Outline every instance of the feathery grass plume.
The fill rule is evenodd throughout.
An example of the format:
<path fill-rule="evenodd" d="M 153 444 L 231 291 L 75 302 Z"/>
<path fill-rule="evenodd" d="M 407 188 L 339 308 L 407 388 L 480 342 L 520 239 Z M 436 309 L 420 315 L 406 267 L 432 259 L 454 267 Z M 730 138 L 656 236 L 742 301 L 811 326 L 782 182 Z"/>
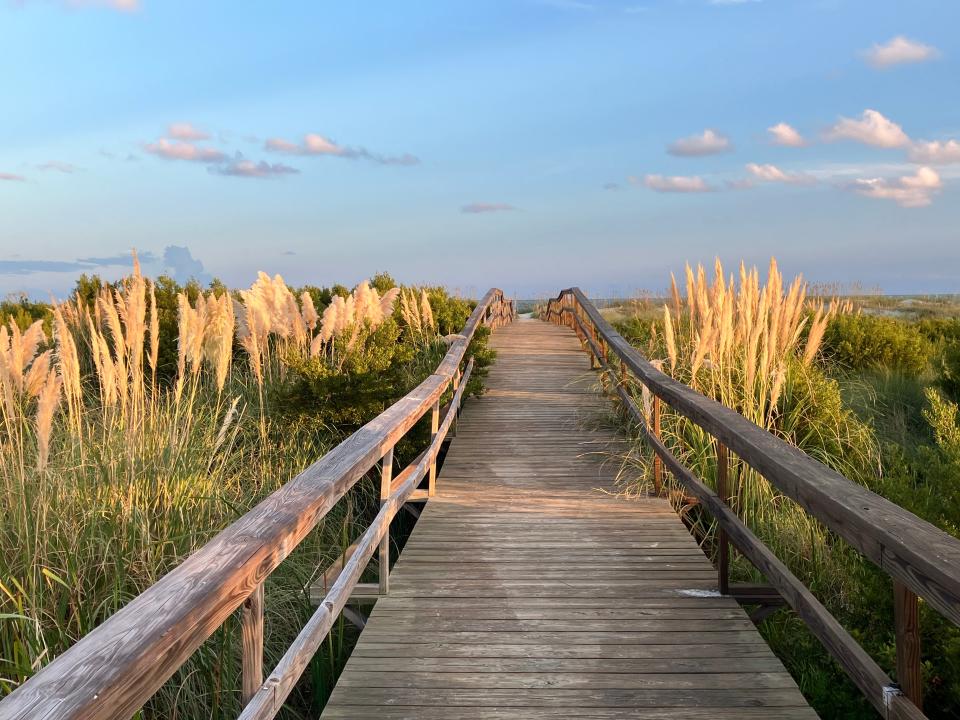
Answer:
<path fill-rule="evenodd" d="M 400 296 L 401 302 L 401 315 L 405 323 L 414 334 L 421 335 L 423 330 L 421 317 L 416 297 L 412 289 L 402 291 Z"/>
<path fill-rule="evenodd" d="M 25 393 L 32 397 L 37 397 L 43 388 L 50 370 L 51 364 L 52 350 L 47 350 L 34 358 L 25 376 L 24 389 Z"/>
<path fill-rule="evenodd" d="M 671 314 L 669 309 L 665 304 L 664 309 L 664 334 L 668 356 L 670 363 L 671 374 L 675 371 L 677 360 L 677 352 L 676 341 Z"/>
<path fill-rule="evenodd" d="M 433 330 L 435 325 L 432 309 L 427 292 L 424 288 L 422 291 L 421 289 L 420 305 L 423 322 L 423 328 Z"/>
<path fill-rule="evenodd" d="M 234 334 L 235 320 L 232 303 L 228 293 L 224 293 L 218 298 L 213 292 L 206 299 L 206 323 L 203 332 L 203 350 L 204 360 L 214 375 L 218 391 L 222 390 L 228 374 L 232 357 L 232 343 Z M 198 303 L 204 302 L 202 295 Z"/>
<path fill-rule="evenodd" d="M 386 292 L 380 299 L 380 314 L 384 319 L 392 317 L 394 310 L 394 304 L 401 291 L 400 287 L 393 287 Z"/>
<path fill-rule="evenodd" d="M 68 326 L 64 311 L 64 305 L 56 304 L 53 309 L 53 329 L 55 348 L 55 354 L 63 384 L 63 389 L 67 404 L 67 410 L 72 431 L 78 435 L 80 430 L 83 388 L 81 383 L 80 366 L 76 343 L 72 333 Z"/>
<path fill-rule="evenodd" d="M 679 321 L 681 315 L 682 303 L 679 291 L 674 274 L 671 271 L 671 296 L 673 305 L 673 309 Z"/>
<path fill-rule="evenodd" d="M 303 291 L 301 295 L 301 311 L 303 323 L 310 332 L 315 331 L 319 317 L 314 305 L 312 297 L 309 292 Z"/>
<path fill-rule="evenodd" d="M 155 283 L 150 281 L 149 309 L 150 318 L 149 331 L 149 364 L 151 371 L 151 386 L 155 386 L 158 366 L 160 335 L 159 315 L 156 300 Z"/>
<path fill-rule="evenodd" d="M 37 459 L 38 470 L 43 471 L 46 467 L 48 462 L 53 419 L 55 411 L 60 401 L 62 380 L 55 370 L 49 370 L 46 378 L 39 391 L 35 416 L 35 424 L 38 448 Z"/>

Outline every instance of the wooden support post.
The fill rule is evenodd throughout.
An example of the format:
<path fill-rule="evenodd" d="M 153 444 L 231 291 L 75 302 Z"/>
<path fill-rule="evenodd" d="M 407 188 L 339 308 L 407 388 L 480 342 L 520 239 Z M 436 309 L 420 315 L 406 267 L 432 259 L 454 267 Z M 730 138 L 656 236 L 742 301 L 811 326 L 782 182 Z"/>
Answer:
<path fill-rule="evenodd" d="M 922 710 L 922 684 L 920 651 L 919 604 L 917 596 L 897 579 L 893 582 L 895 626 L 897 679 L 902 692 L 913 704 Z"/>
<path fill-rule="evenodd" d="M 263 682 L 263 651 L 264 629 L 263 617 L 264 603 L 264 584 L 260 583 L 243 604 L 241 614 L 242 674 L 242 704 L 245 706 L 259 689 Z"/>
<path fill-rule="evenodd" d="M 378 554 L 379 584 L 379 594 L 385 596 L 389 594 L 390 542 L 389 526 L 380 542 Z M 393 448 L 391 447 L 383 457 L 381 461 L 381 474 L 380 503 L 381 507 L 388 502 L 391 491 L 393 464 Z"/>
<path fill-rule="evenodd" d="M 718 531 L 718 580 L 719 590 L 722 595 L 729 595 L 729 539 L 725 530 L 721 528 Z M 729 504 L 730 494 L 728 472 L 728 451 L 726 446 L 721 443 L 717 442 L 717 493 L 724 504 Z"/>
<path fill-rule="evenodd" d="M 452 423 L 450 434 L 451 437 L 456 437 L 459 417 L 460 413 L 460 406 L 451 409 L 455 414 Z M 462 375 L 461 370 L 458 368 L 452 380 L 452 388 L 454 395 L 455 395 L 459 388 Z"/>
<path fill-rule="evenodd" d="M 653 395 L 652 424 L 652 434 L 657 440 L 661 440 L 661 402 L 659 396 Z M 655 452 L 654 457 L 654 487 L 657 495 L 660 495 L 662 490 L 662 460 Z"/>
<path fill-rule="evenodd" d="M 436 437 L 439 427 L 439 399 L 433 406 L 431 418 L 431 444 Z M 430 464 L 428 486 L 428 496 L 431 497 L 435 495 L 436 487 L 436 456 Z"/>

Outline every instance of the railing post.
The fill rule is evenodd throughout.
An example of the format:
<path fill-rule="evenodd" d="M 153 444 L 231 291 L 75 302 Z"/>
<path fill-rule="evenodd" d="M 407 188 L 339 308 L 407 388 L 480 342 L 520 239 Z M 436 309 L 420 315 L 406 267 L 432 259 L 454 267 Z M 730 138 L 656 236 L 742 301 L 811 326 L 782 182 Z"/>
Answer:
<path fill-rule="evenodd" d="M 661 440 L 661 401 L 659 396 L 653 394 L 652 423 L 652 434 L 657 440 Z M 654 452 L 654 487 L 657 495 L 660 495 L 662 488 L 662 461 L 659 455 Z"/>
<path fill-rule="evenodd" d="M 718 580 L 719 590 L 722 595 L 729 595 L 729 541 L 726 531 L 721 527 L 718 531 Z M 729 504 L 730 493 L 729 488 L 728 465 L 728 449 L 724 444 L 717 442 L 717 493 L 724 504 Z"/>
<path fill-rule="evenodd" d="M 436 456 L 434 456 L 429 468 L 428 493 L 428 497 L 434 497 L 436 488 Z M 431 445 L 437 435 L 439 427 L 439 400 L 434 403 L 431 418 Z"/>
<path fill-rule="evenodd" d="M 262 581 L 243 603 L 241 614 L 242 673 L 241 682 L 241 695 L 242 703 L 245 707 L 263 683 L 263 652 L 264 630 L 263 614 L 264 608 L 264 585 Z"/>
<path fill-rule="evenodd" d="M 920 649 L 919 604 L 917 596 L 897 579 L 893 581 L 896 652 L 896 663 L 897 679 L 902 692 L 913 704 L 922 710 L 922 683 Z"/>
<path fill-rule="evenodd" d="M 450 434 L 451 437 L 456 437 L 459 417 L 459 407 L 455 408 L 450 407 L 454 414 Z M 455 395 L 459 388 L 462 375 L 461 370 L 458 368 L 453 378 L 452 385 L 453 394 Z"/>
<path fill-rule="evenodd" d="M 385 596 L 389 594 L 390 533 L 388 528 L 380 542 L 378 554 L 379 584 L 379 594 Z M 391 447 L 382 458 L 381 465 L 380 505 L 381 507 L 389 501 L 391 491 L 393 464 L 393 448 Z"/>

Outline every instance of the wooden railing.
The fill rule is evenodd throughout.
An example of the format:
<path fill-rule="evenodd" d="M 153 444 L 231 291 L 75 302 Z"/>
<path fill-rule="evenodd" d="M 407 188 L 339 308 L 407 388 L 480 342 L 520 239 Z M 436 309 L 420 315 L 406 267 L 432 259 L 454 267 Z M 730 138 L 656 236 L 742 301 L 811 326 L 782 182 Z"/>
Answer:
<path fill-rule="evenodd" d="M 611 376 L 613 389 L 655 453 L 655 483 L 660 489 L 662 466 L 713 515 L 720 529 L 718 566 L 720 591 L 729 593 L 727 542 L 732 543 L 767 579 L 773 589 L 794 610 L 881 715 L 888 718 L 922 718 L 918 596 L 955 624 L 960 624 L 960 541 L 831 469 L 719 403 L 659 371 L 614 330 L 578 288 L 570 288 L 548 303 L 545 315 L 548 320 L 568 326 L 576 332 L 602 370 Z M 751 531 L 728 505 L 730 494 L 727 477 L 728 449 L 826 526 L 893 578 L 897 672 L 900 683 L 896 685 L 794 574 Z M 714 492 L 671 453 L 659 436 L 661 401 L 714 437 L 717 445 L 719 492 Z M 654 400 L 649 423 L 627 388 L 630 375 L 647 387 Z M 763 598 L 762 587 L 744 600 Z"/>
<path fill-rule="evenodd" d="M 2 720 L 130 718 L 228 617 L 241 606 L 243 720 L 274 717 L 346 603 L 373 554 L 380 551 L 381 588 L 387 589 L 389 526 L 393 517 L 428 475 L 432 494 L 438 452 L 459 408 L 473 366 L 472 357 L 461 370 L 469 344 L 479 326 L 499 327 L 513 318 L 515 306 L 500 290 L 492 289 L 480 301 L 461 333 L 452 337 L 448 351 L 436 371 L 403 398 L 375 418 L 193 553 L 181 564 L 61 655 L 0 703 Z M 264 581 L 351 487 L 380 461 L 382 470 L 381 507 L 315 612 L 267 679 L 262 680 Z M 394 479 L 392 475 L 394 446 L 428 411 L 432 412 L 432 438 L 428 447 Z M 441 422 L 439 402 L 450 385 L 455 391 Z"/>

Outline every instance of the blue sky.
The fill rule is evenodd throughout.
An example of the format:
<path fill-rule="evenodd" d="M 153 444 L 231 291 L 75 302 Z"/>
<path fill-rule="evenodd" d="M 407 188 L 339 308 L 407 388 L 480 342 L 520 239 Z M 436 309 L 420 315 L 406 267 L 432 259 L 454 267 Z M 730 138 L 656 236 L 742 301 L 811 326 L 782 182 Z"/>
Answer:
<path fill-rule="evenodd" d="M 495 284 L 522 295 L 545 294 L 575 283 L 597 295 L 661 289 L 685 262 L 766 264 L 774 254 L 786 271 L 824 282 L 858 282 L 890 292 L 960 292 L 960 2 L 927 0 L 497 0 L 341 3 L 148 0 L 0 0 L 0 292 L 63 293 L 83 269 L 115 277 L 124 271 L 119 259 L 136 246 L 151 270 L 219 277 L 235 287 L 251 283 L 258 269 L 281 274 L 292 284 L 352 283 L 386 268 L 403 281 L 441 283 L 470 292 Z"/>

